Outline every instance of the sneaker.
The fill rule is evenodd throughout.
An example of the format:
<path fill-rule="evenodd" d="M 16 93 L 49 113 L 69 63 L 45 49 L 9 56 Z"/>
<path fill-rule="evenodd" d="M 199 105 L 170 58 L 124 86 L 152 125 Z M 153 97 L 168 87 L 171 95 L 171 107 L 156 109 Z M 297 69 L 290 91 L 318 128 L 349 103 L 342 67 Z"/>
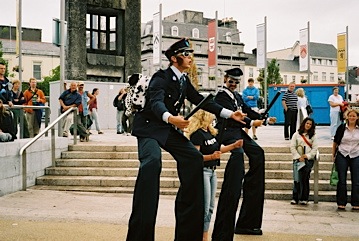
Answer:
<path fill-rule="evenodd" d="M 80 142 L 84 142 L 85 140 L 85 138 L 84 137 L 80 137 Z"/>
<path fill-rule="evenodd" d="M 104 134 L 104 132 L 100 131 L 98 131 L 98 134 Z"/>
<path fill-rule="evenodd" d="M 237 229 L 237 227 L 235 230 L 235 234 L 239 234 L 252 235 L 262 235 L 263 233 L 261 229 L 259 228 L 249 229 L 251 228 L 239 228 Z"/>
<path fill-rule="evenodd" d="M 252 139 L 254 140 L 258 140 L 257 136 L 255 135 L 254 134 Z"/>
<path fill-rule="evenodd" d="M 285 140 L 290 140 L 289 137 L 286 137 Z"/>
<path fill-rule="evenodd" d="M 68 134 L 65 130 L 63 133 L 63 137 L 68 137 Z"/>
<path fill-rule="evenodd" d="M 292 205 L 296 205 L 297 203 L 297 201 L 293 199 L 294 200 L 291 200 L 290 204 Z"/>
<path fill-rule="evenodd" d="M 308 201 L 299 201 L 299 204 L 302 205 L 307 205 L 308 203 Z"/>

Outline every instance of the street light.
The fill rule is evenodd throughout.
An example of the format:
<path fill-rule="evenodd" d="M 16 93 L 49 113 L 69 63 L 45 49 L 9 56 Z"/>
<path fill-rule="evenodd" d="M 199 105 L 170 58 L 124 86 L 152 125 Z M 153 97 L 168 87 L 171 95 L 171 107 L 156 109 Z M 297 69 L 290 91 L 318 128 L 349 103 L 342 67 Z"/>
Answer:
<path fill-rule="evenodd" d="M 240 34 L 241 32 L 242 31 L 237 31 L 233 33 L 229 32 L 228 32 L 224 35 L 222 36 L 229 37 L 230 37 L 230 65 L 232 68 L 232 57 L 233 59 L 232 55 L 232 51 L 233 45 L 232 36 L 237 35 L 235 34 Z"/>

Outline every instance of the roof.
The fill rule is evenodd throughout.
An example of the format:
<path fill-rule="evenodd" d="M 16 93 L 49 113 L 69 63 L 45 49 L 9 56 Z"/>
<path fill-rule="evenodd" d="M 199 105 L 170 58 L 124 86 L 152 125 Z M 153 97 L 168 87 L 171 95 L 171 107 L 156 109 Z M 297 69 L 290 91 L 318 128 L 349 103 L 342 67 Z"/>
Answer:
<path fill-rule="evenodd" d="M 23 41 L 21 42 L 22 52 L 24 54 L 33 55 L 54 56 L 60 56 L 60 48 L 51 43 L 44 42 L 30 41 Z M 3 47 L 2 48 L 4 53 L 15 53 L 16 51 L 16 41 L 14 40 L 0 39 L 2 43 Z"/>
<path fill-rule="evenodd" d="M 329 58 L 336 59 L 337 57 L 337 50 L 335 46 L 331 44 L 320 43 L 310 42 L 309 46 L 310 56 L 314 57 Z"/>

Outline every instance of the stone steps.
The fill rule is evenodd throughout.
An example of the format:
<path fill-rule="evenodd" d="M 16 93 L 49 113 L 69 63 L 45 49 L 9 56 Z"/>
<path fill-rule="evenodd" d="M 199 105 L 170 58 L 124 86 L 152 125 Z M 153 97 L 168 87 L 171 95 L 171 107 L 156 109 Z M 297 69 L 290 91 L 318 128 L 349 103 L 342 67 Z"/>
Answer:
<path fill-rule="evenodd" d="M 62 152 L 61 159 L 56 159 L 56 167 L 50 167 L 45 170 L 45 176 L 37 178 L 35 189 L 100 192 L 133 193 L 136 178 L 139 164 L 137 150 L 137 146 L 77 145 L 69 145 L 68 151 Z M 270 199 L 291 199 L 293 182 L 292 175 L 292 163 L 290 151 L 289 147 L 264 147 L 266 158 L 266 187 L 265 198 Z M 329 177 L 332 166 L 331 153 L 331 147 L 320 148 L 321 156 L 319 164 L 319 201 L 331 201 L 335 200 L 335 187 L 329 186 Z M 180 184 L 177 176 L 176 163 L 168 152 L 162 152 L 162 168 L 160 186 L 162 195 L 175 195 Z M 218 188 L 217 195 L 223 182 L 224 169 L 230 155 L 231 154 L 227 153 L 222 155 L 221 164 L 216 170 L 218 178 Z M 311 198 L 313 194 L 313 171 L 311 177 Z M 248 158 L 245 156 L 245 162 L 246 170 L 248 170 Z"/>

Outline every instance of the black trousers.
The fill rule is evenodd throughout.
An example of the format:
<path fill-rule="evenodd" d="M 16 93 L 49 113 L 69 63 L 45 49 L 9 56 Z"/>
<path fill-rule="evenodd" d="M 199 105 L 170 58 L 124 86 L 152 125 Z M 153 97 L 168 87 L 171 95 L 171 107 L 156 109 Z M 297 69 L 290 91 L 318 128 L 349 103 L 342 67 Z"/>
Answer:
<path fill-rule="evenodd" d="M 175 130 L 171 130 L 166 143 L 162 148 L 169 152 L 177 162 L 177 168 L 180 181 L 180 186 L 176 197 L 175 206 L 176 227 L 175 228 L 175 241 L 202 241 L 204 217 L 203 157 L 201 153 L 196 149 L 190 141 L 181 134 Z M 133 206 L 128 228 L 127 241 L 155 241 L 155 227 L 159 196 L 159 188 L 161 168 L 162 164 L 161 157 L 161 150 L 159 144 L 156 140 L 149 138 L 138 138 L 138 149 L 140 164 L 139 171 L 136 182 L 133 199 Z"/>
<path fill-rule="evenodd" d="M 241 129 L 228 129 L 224 131 L 222 144 L 227 145 L 238 139 L 238 133 L 243 137 L 243 149 L 241 148 L 232 150 L 230 158 L 225 169 L 224 179 L 217 207 L 217 212 L 212 237 L 212 241 L 233 241 L 234 229 L 241 228 L 261 228 L 263 214 L 264 196 L 264 150 Z M 243 199 L 238 219 L 235 226 L 235 219 L 241 193 L 243 178 Z M 244 165 L 244 159 L 243 150 L 249 158 L 249 169 L 245 174 Z"/>
<path fill-rule="evenodd" d="M 313 166 L 314 164 L 314 160 L 306 160 L 306 165 L 299 170 L 298 174 L 299 178 L 298 182 L 294 181 L 293 188 L 293 200 L 295 200 L 298 204 L 298 201 L 307 201 L 309 200 L 310 186 L 309 182 L 310 178 L 310 174 Z"/>
<path fill-rule="evenodd" d="M 297 118 L 297 110 L 293 110 L 289 109 L 286 111 L 284 111 L 285 122 L 284 125 L 284 136 L 285 138 L 289 138 L 291 139 L 293 135 L 296 131 L 297 130 L 296 126 Z M 288 128 L 290 128 L 290 135 L 288 129 Z"/>

